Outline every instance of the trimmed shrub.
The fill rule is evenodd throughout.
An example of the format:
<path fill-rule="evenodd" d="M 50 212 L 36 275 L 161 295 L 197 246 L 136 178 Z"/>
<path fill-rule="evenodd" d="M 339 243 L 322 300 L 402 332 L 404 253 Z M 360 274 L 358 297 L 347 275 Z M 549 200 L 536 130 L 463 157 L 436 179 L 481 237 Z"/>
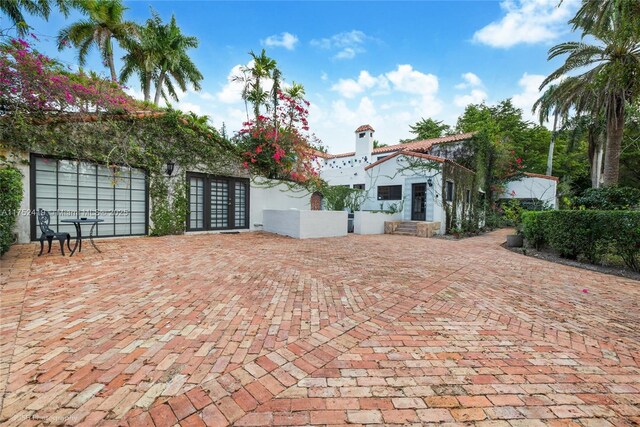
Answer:
<path fill-rule="evenodd" d="M 627 266 L 634 271 L 640 271 L 640 212 L 634 211 L 560 210 L 562 211 L 524 212 L 522 217 L 523 233 L 529 243 L 537 248 L 547 247 L 555 251 L 561 256 L 572 259 L 582 257 L 592 263 L 597 263 L 607 254 L 617 255 L 621 257 Z"/>
<path fill-rule="evenodd" d="M 22 175 L 17 169 L 10 167 L 0 168 L 0 255 L 5 254 L 13 242 L 13 228 L 15 224 L 18 210 L 23 197 L 22 188 Z"/>
<path fill-rule="evenodd" d="M 582 207 L 587 209 L 606 210 L 621 210 L 632 209 L 640 207 L 640 189 L 631 187 L 614 187 L 590 188 L 584 191 L 581 196 L 576 198 L 575 203 L 575 207 Z"/>

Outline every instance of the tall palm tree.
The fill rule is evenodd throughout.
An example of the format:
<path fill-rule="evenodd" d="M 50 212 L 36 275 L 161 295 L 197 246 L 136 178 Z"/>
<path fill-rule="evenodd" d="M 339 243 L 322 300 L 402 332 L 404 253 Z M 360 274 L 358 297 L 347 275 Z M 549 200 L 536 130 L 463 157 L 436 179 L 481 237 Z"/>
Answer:
<path fill-rule="evenodd" d="M 203 76 L 186 52 L 200 44 L 196 37 L 185 36 L 178 27 L 174 15 L 168 24 L 162 25 L 158 14 L 154 13 L 153 19 L 155 23 L 151 28 L 155 33 L 153 37 L 156 45 L 152 57 L 156 67 L 156 72 L 154 76 L 155 90 L 154 104 L 158 105 L 161 95 L 166 101 L 170 97 L 178 101 L 175 85 L 183 91 L 187 91 L 187 85 L 191 84 L 195 90 L 200 90 L 200 86 Z"/>
<path fill-rule="evenodd" d="M 640 95 L 640 43 L 639 34 L 628 21 L 629 15 L 625 13 L 612 15 L 607 18 L 607 25 L 596 27 L 590 35 L 595 40 L 595 44 L 588 44 L 583 41 L 562 43 L 550 49 L 549 60 L 567 54 L 565 63 L 547 77 L 541 86 L 545 87 L 558 79 L 565 77 L 570 73 L 576 73 L 571 96 L 580 97 L 580 90 L 593 90 L 595 104 L 602 107 L 607 122 L 607 138 L 604 163 L 603 186 L 617 185 L 619 174 L 619 162 L 624 125 L 625 104 L 634 102 Z"/>
<path fill-rule="evenodd" d="M 24 15 L 26 13 L 43 18 L 47 20 L 51 11 L 51 0 L 2 0 L 0 3 L 0 12 L 4 13 L 14 25 L 18 34 L 22 36 L 26 34 L 30 27 L 26 22 Z M 73 2 L 69 0 L 54 0 L 58 8 L 66 17 L 68 15 L 69 9 Z"/>
<path fill-rule="evenodd" d="M 151 83 L 154 78 L 156 65 L 154 61 L 155 43 L 153 36 L 153 32 L 148 23 L 147 26 L 141 26 L 138 28 L 137 37 L 131 37 L 122 42 L 127 54 L 122 58 L 123 64 L 119 78 L 122 83 L 127 82 L 131 76 L 135 74 L 140 81 L 141 88 L 145 102 L 150 102 L 151 98 Z"/>
<path fill-rule="evenodd" d="M 557 133 L 558 122 L 561 118 L 564 123 L 563 128 L 568 129 L 573 129 L 572 136 L 582 134 L 586 131 L 587 135 L 592 183 L 592 187 L 597 188 L 600 184 L 603 157 L 604 141 L 604 129 L 600 126 L 604 107 L 602 98 L 598 96 L 597 91 L 593 84 L 577 77 L 569 77 L 558 83 L 550 84 L 547 89 L 534 104 L 532 111 L 538 111 L 540 124 L 549 120 L 550 116 L 554 115 L 554 122 L 549 152 L 547 175 L 551 174 L 554 144 Z M 571 114 L 575 115 L 573 121 L 569 118 Z M 571 142 L 576 138 L 569 138 Z"/>
<path fill-rule="evenodd" d="M 137 30 L 136 24 L 130 21 L 124 21 L 124 13 L 127 9 L 120 0 L 77 0 L 75 4 L 88 18 L 75 23 L 61 30 L 58 36 L 58 46 L 60 50 L 66 47 L 69 43 L 78 49 L 78 58 L 80 65 L 84 65 L 90 49 L 95 45 L 99 49 L 105 64 L 109 68 L 112 80 L 116 81 L 117 77 L 113 54 L 113 40 L 122 41 Z"/>
<path fill-rule="evenodd" d="M 275 60 L 266 55 L 266 51 L 262 49 L 260 55 L 256 54 L 253 50 L 248 53 L 251 57 L 250 65 L 241 68 L 241 76 L 235 76 L 233 80 L 243 82 L 243 86 L 242 97 L 245 103 L 250 102 L 253 106 L 254 115 L 256 119 L 260 116 L 260 106 L 267 105 L 270 97 L 268 92 L 264 90 L 262 83 L 266 79 L 273 78 L 273 73 L 277 68 L 277 64 Z"/>

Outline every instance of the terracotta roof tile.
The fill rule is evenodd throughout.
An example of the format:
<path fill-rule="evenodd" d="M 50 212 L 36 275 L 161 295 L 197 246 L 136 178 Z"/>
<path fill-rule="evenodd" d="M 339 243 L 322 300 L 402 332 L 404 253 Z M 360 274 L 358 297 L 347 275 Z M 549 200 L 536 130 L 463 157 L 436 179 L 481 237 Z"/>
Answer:
<path fill-rule="evenodd" d="M 408 151 L 398 151 L 364 168 L 368 170 L 379 165 L 380 164 L 400 155 L 420 158 L 437 162 L 442 163 L 449 163 L 466 170 L 474 174 L 475 172 L 449 159 L 441 157 L 423 153 Z"/>
<path fill-rule="evenodd" d="M 524 172 L 523 175 L 530 177 L 546 179 L 552 180 L 558 182 L 559 182 L 559 177 L 552 176 L 534 173 Z"/>
<path fill-rule="evenodd" d="M 434 145 L 445 143 L 461 141 L 467 140 L 473 137 L 477 133 L 473 132 L 466 133 L 424 140 L 416 141 L 404 144 L 397 144 L 389 146 L 376 148 L 373 149 L 372 154 L 376 154 L 387 153 L 397 151 L 403 151 L 424 152 L 429 150 Z M 356 152 L 348 152 L 350 153 L 345 153 L 329 155 L 327 158 L 337 158 L 354 156 Z M 369 125 L 360 126 L 357 131 L 364 127 Z"/>
<path fill-rule="evenodd" d="M 461 141 L 470 139 L 475 135 L 475 131 L 470 133 L 466 133 L 430 139 L 411 142 L 403 144 L 397 144 L 385 147 L 377 148 L 373 150 L 373 154 L 400 150 L 409 151 L 426 151 L 434 145 L 444 143 Z"/>
<path fill-rule="evenodd" d="M 369 130 L 375 132 L 375 131 L 371 125 L 367 124 L 366 125 L 362 125 L 357 128 L 355 132 L 363 132 Z"/>

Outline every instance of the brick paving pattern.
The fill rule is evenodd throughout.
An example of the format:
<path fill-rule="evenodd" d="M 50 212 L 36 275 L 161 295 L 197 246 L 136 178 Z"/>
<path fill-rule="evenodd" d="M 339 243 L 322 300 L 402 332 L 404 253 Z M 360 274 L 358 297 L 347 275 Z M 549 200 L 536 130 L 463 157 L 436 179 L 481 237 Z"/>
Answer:
<path fill-rule="evenodd" d="M 524 257 L 501 248 L 505 230 L 483 236 L 457 241 L 386 235 L 306 240 L 302 241 L 261 233 L 140 238 L 100 241 L 102 255 L 90 248 L 71 259 L 52 254 L 38 258 L 35 245 L 16 246 L 2 259 L 0 389 L 2 425 L 121 425 L 138 426 L 383 425 L 592 426 L 631 426 L 640 424 L 640 282 Z"/>

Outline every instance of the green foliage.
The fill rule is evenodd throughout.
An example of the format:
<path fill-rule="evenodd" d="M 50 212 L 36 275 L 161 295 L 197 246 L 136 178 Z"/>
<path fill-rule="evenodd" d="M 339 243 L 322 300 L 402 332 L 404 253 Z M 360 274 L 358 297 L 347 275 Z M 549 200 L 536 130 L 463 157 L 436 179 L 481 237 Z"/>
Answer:
<path fill-rule="evenodd" d="M 451 129 L 449 125 L 445 124 L 441 121 L 435 120 L 431 118 L 422 118 L 421 120 L 410 126 L 410 132 L 415 135 L 415 138 L 399 141 L 402 143 L 406 143 L 418 140 L 422 140 L 436 138 L 440 137 L 451 132 Z"/>
<path fill-rule="evenodd" d="M 351 212 L 359 211 L 360 206 L 364 199 L 364 193 L 362 190 L 352 189 L 347 186 L 328 186 L 321 190 L 326 209 L 328 210 L 341 211 L 347 209 Z"/>
<path fill-rule="evenodd" d="M 22 182 L 22 174 L 16 169 L 12 167 L 4 167 L 0 169 L 0 255 L 6 253 L 13 242 L 13 229 L 20 204 L 22 200 L 23 193 Z"/>
<path fill-rule="evenodd" d="M 555 251 L 561 256 L 572 259 L 582 258 L 592 263 L 597 263 L 607 254 L 619 255 L 628 267 L 635 271 L 640 271 L 640 211 L 563 210 L 561 211 L 524 212 L 522 220 L 523 224 L 523 232 L 529 243 L 538 248 L 547 247 Z"/>
<path fill-rule="evenodd" d="M 640 207 L 640 189 L 629 187 L 604 187 L 602 188 L 591 188 L 586 190 L 581 196 L 576 198 L 574 205 L 578 208 L 605 210 L 623 210 L 632 209 Z"/>
<path fill-rule="evenodd" d="M 135 32 L 136 26 L 134 22 L 124 20 L 124 13 L 127 9 L 120 0 L 74 0 L 74 4 L 86 18 L 72 24 L 61 30 L 58 36 L 58 48 L 62 49 L 70 44 L 78 50 L 78 58 L 80 65 L 84 65 L 90 51 L 93 46 L 97 47 L 105 65 L 109 67 L 112 81 L 116 81 L 116 74 L 114 60 L 114 50 L 112 39 L 121 41 L 127 38 L 129 34 Z"/>
<path fill-rule="evenodd" d="M 210 173 L 237 175 L 242 172 L 240 166 L 240 156 L 234 146 L 219 136 L 216 130 L 194 117 L 184 115 L 178 111 L 166 111 L 152 114 L 146 117 L 106 114 L 96 115 L 91 122 L 77 121 L 66 118 L 45 122 L 35 121 L 28 115 L 18 112 L 4 118 L 0 123 L 0 146 L 11 152 L 41 152 L 60 157 L 101 163 L 106 165 L 119 164 L 147 170 L 150 188 L 152 231 L 154 235 L 183 233 L 187 209 L 184 185 L 179 183 L 182 177 L 170 178 L 179 182 L 175 185 L 167 186 L 165 174 L 166 163 L 171 160 L 185 169 L 194 168 Z"/>
<path fill-rule="evenodd" d="M 157 175 L 152 178 L 149 188 L 150 196 L 154 204 L 158 204 L 157 208 L 154 205 L 150 215 L 151 224 L 150 235 L 155 236 L 182 234 L 185 229 L 185 219 L 188 213 L 187 185 L 184 179 L 180 176 L 175 183 L 170 183 L 171 178 Z"/>

